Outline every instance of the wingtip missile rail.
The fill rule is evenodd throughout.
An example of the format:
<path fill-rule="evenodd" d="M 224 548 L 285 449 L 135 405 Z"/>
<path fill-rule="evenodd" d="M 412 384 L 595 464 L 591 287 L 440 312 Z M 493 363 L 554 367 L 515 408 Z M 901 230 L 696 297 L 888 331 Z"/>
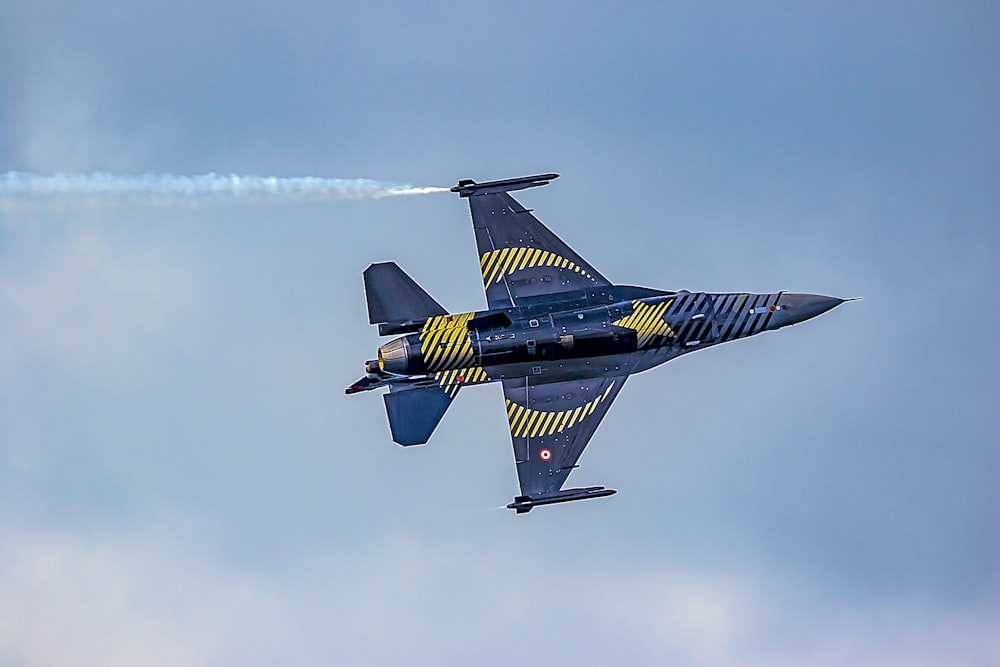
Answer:
<path fill-rule="evenodd" d="M 554 493 L 538 496 L 516 496 L 514 501 L 506 506 L 509 509 L 514 509 L 518 515 L 528 512 L 534 507 L 539 506 L 614 495 L 617 491 L 613 489 L 608 489 L 602 486 L 593 486 L 560 490 Z"/>
<path fill-rule="evenodd" d="M 462 179 L 450 191 L 458 194 L 462 197 L 468 197 L 474 194 L 487 194 L 493 192 L 506 192 L 546 185 L 560 176 L 558 173 L 545 174 L 478 183 L 471 179 Z"/>

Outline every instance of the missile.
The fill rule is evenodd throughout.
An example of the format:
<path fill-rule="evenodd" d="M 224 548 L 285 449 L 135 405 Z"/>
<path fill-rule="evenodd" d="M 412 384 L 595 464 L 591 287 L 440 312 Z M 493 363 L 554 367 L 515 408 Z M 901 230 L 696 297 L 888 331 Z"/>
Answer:
<path fill-rule="evenodd" d="M 543 496 L 516 496 L 514 501 L 506 506 L 509 509 L 514 509 L 517 514 L 529 512 L 533 507 L 592 498 L 606 497 L 618 492 L 613 489 L 607 489 L 602 486 L 567 489 Z"/>
<path fill-rule="evenodd" d="M 471 179 L 460 180 L 456 186 L 452 187 L 450 191 L 458 194 L 462 197 L 468 197 L 474 194 L 485 194 L 518 190 L 545 185 L 559 177 L 557 173 L 545 174 L 478 183 Z"/>

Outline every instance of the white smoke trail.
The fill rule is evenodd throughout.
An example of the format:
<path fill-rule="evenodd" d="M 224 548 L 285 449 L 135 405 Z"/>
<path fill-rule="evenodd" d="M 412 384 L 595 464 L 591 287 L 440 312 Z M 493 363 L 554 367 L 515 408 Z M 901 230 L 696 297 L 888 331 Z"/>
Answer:
<path fill-rule="evenodd" d="M 448 188 L 415 186 L 367 179 L 337 179 L 310 177 L 267 177 L 231 174 L 227 175 L 213 173 L 191 176 L 164 174 L 118 175 L 104 172 L 44 175 L 21 172 L 8 172 L 0 176 L 0 203 L 51 204 L 85 203 L 95 205 L 191 205 L 215 203 L 269 203 L 326 201 L 336 199 L 368 199 L 447 192 Z"/>

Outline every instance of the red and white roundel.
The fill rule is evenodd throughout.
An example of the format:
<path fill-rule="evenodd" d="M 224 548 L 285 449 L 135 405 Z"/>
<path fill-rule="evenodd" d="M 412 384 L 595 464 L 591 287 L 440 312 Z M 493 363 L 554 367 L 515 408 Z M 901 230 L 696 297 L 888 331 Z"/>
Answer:
<path fill-rule="evenodd" d="M 544 448 L 539 451 L 539 458 L 543 461 L 547 461 L 551 460 L 552 456 L 552 452 L 546 448 Z"/>

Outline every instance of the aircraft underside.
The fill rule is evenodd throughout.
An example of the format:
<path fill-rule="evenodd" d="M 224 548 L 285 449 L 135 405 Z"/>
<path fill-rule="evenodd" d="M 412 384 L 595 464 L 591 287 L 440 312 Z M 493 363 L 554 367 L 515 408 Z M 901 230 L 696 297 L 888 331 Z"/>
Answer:
<path fill-rule="evenodd" d="M 683 354 L 807 320 L 844 302 L 834 297 L 779 292 L 770 294 L 673 292 L 612 284 L 507 193 L 549 183 L 557 174 L 479 184 L 464 180 L 451 190 L 469 198 L 488 310 L 450 314 L 394 263 L 372 264 L 364 273 L 370 323 L 379 325 L 379 333 L 396 337 L 379 348 L 377 358 L 366 363 L 366 375 L 346 390 L 346 394 L 388 388 L 384 398 L 393 439 L 403 446 L 425 444 L 462 387 L 501 381 L 521 492 L 508 507 L 522 514 L 536 506 L 615 494 L 605 487 L 561 488 L 629 375 L 645 371 Z"/>

